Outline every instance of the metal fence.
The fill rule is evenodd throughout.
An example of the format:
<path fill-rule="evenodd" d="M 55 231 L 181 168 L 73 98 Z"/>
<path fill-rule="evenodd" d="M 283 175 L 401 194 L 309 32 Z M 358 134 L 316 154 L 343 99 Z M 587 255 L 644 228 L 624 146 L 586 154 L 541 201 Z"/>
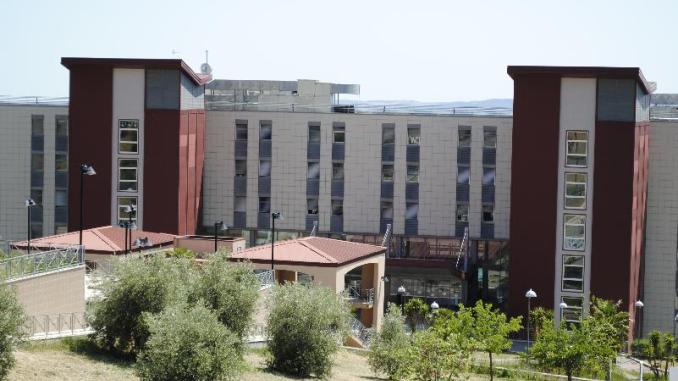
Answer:
<path fill-rule="evenodd" d="M 365 327 L 359 320 L 355 318 L 351 318 L 350 324 L 350 328 L 353 336 L 361 341 L 364 347 L 369 347 L 371 339 L 371 334 L 370 330 Z"/>
<path fill-rule="evenodd" d="M 264 270 L 266 271 L 261 271 L 256 273 L 257 279 L 259 280 L 260 286 L 261 288 L 265 288 L 270 286 L 273 285 L 274 281 L 274 277 L 273 272 L 272 270 Z"/>
<path fill-rule="evenodd" d="M 345 289 L 343 293 L 343 297 L 349 301 L 355 303 L 359 303 L 372 304 L 374 301 L 374 296 L 375 292 L 374 288 L 366 289 L 362 289 L 352 286 L 350 286 Z"/>
<path fill-rule="evenodd" d="M 86 320 L 84 312 L 77 313 L 65 313 L 57 314 L 32 316 L 28 318 L 25 324 L 26 335 L 31 339 L 40 339 L 79 335 L 91 333 L 91 329 Z"/>
<path fill-rule="evenodd" d="M 84 264 L 84 252 L 80 246 L 76 245 L 28 255 L 15 256 L 0 260 L 0 278 L 6 281 L 70 267 L 80 266 Z"/>

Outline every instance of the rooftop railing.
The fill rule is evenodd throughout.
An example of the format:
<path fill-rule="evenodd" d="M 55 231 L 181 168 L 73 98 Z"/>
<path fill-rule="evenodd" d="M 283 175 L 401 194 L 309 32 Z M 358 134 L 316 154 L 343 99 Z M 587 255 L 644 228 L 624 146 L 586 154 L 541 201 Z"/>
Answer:
<path fill-rule="evenodd" d="M 70 247 L 52 249 L 48 251 L 40 252 L 28 255 L 23 255 L 10 257 L 0 260 L 0 278 L 5 281 L 26 277 L 57 270 L 84 265 L 84 252 L 79 245 L 69 246 Z"/>

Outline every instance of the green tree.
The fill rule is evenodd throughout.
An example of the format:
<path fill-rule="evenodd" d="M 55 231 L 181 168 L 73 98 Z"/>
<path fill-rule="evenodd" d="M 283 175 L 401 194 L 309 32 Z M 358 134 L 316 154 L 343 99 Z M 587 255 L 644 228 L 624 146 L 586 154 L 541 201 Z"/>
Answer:
<path fill-rule="evenodd" d="M 534 335 L 530 338 L 535 341 L 539 335 L 540 329 L 546 324 L 553 324 L 553 320 L 554 318 L 552 310 L 541 307 L 537 307 L 530 311 L 530 319 L 531 329 L 534 331 Z"/>
<path fill-rule="evenodd" d="M 139 258 L 126 258 L 114 262 L 112 275 L 102 281 L 102 297 L 92 303 L 92 313 L 88 317 L 90 323 L 95 332 L 92 337 L 104 349 L 115 353 L 135 356 L 145 343 L 148 336 L 148 328 L 142 318 L 143 313 L 158 313 L 168 306 L 185 303 L 195 277 L 191 261 L 184 259 L 168 259 L 158 256 L 145 259 Z"/>
<path fill-rule="evenodd" d="M 196 257 L 196 253 L 188 249 L 180 247 L 176 247 L 171 250 L 170 250 L 165 253 L 166 257 L 171 258 L 185 258 L 192 259 Z"/>
<path fill-rule="evenodd" d="M 296 283 L 287 283 L 280 286 L 275 286 L 272 291 L 272 302 L 267 324 L 268 336 L 269 366 L 282 372 L 306 378 L 312 374 L 318 377 L 325 377 L 331 373 L 332 357 L 347 334 L 350 315 L 349 308 L 338 295 L 329 288 L 315 285 L 303 285 Z"/>
<path fill-rule="evenodd" d="M 244 340 L 251 323 L 259 293 L 259 283 L 251 265 L 246 263 L 234 263 L 227 261 L 226 255 L 218 254 L 211 257 L 203 266 L 190 299 L 194 304 L 203 300 L 207 307 L 216 312 L 220 322 L 230 329 L 240 340 Z"/>
<path fill-rule="evenodd" d="M 136 372 L 142 380 L 159 381 L 184 380 L 206 381 L 234 379 L 243 365 L 236 348 L 239 338 L 220 322 L 214 312 L 201 305 L 197 305 L 188 309 L 178 306 L 169 307 L 159 314 L 154 315 L 146 313 L 144 315 L 150 334 L 148 341 L 138 357 Z"/>
<path fill-rule="evenodd" d="M 412 351 L 411 350 L 412 344 L 409 337 L 405 331 L 405 320 L 401 313 L 399 306 L 390 303 L 382 323 L 381 330 L 374 333 L 374 338 L 371 344 L 368 356 L 368 363 L 375 374 L 382 373 L 386 374 L 390 380 L 399 380 L 407 378 L 410 372 L 410 368 Z"/>
<path fill-rule="evenodd" d="M 518 331 L 522 328 L 521 323 L 522 317 L 507 319 L 506 315 L 498 310 L 494 309 L 490 303 L 486 304 L 479 300 L 473 308 L 474 323 L 473 326 L 473 335 L 478 350 L 485 352 L 489 355 L 490 371 L 490 378 L 492 381 L 494 376 L 493 359 L 493 354 L 499 353 L 506 350 L 510 349 L 511 345 L 510 334 Z"/>
<path fill-rule="evenodd" d="M 677 348 L 674 337 L 668 333 L 662 333 L 657 330 L 650 332 L 647 339 L 636 339 L 633 344 L 634 351 L 638 356 L 647 360 L 656 379 L 663 375 L 665 378 L 668 374 L 668 364 L 675 359 L 674 355 Z"/>
<path fill-rule="evenodd" d="M 24 337 L 23 325 L 25 321 L 25 317 L 23 309 L 18 300 L 13 290 L 0 279 L 0 380 L 6 379 L 10 370 L 15 363 L 13 352 Z"/>
<path fill-rule="evenodd" d="M 603 322 L 612 326 L 614 338 L 613 344 L 617 352 L 621 351 L 627 338 L 629 326 L 629 313 L 621 310 L 622 303 L 621 300 L 615 302 L 592 296 L 591 299 L 590 317 L 594 318 L 596 322 Z"/>
<path fill-rule="evenodd" d="M 460 349 L 460 343 L 455 340 L 446 340 L 433 329 L 427 329 L 427 330 L 415 333 L 413 336 L 414 343 L 410 350 L 413 354 L 411 362 L 412 364 L 412 375 L 416 381 L 431 381 L 448 380 L 458 376 L 466 367 L 468 357 L 464 351 Z"/>
<path fill-rule="evenodd" d="M 541 329 L 540 334 L 536 341 L 532 347 L 530 354 L 542 368 L 550 370 L 563 370 L 568 377 L 568 381 L 572 380 L 573 375 L 577 373 L 584 365 L 590 352 L 590 343 L 585 331 L 575 325 L 571 325 L 568 330 L 563 322 L 559 328 L 555 328 L 553 324 L 545 324 Z"/>
<path fill-rule="evenodd" d="M 412 298 L 406 302 L 404 306 L 404 310 L 407 322 L 410 327 L 411 332 L 416 332 L 417 326 L 421 323 L 423 323 L 428 315 L 429 311 L 429 307 L 423 299 L 417 298 Z"/>

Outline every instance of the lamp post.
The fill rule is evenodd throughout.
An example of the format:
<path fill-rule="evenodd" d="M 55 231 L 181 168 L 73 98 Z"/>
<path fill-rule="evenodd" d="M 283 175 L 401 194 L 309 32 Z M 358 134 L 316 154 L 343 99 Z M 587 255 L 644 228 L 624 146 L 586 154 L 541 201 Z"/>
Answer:
<path fill-rule="evenodd" d="M 140 238 L 139 236 L 134 242 L 134 246 L 138 246 L 136 247 L 140 250 L 138 251 L 140 254 L 143 249 L 144 248 L 152 246 L 152 245 L 148 237 Z"/>
<path fill-rule="evenodd" d="M 131 251 L 132 242 L 131 231 L 133 228 L 132 216 L 136 213 L 137 209 L 135 204 L 132 204 L 125 206 L 124 211 L 127 215 L 128 220 L 124 223 L 125 231 L 125 255 L 127 255 L 129 251 Z"/>
<path fill-rule="evenodd" d="M 568 306 L 565 302 L 561 302 L 559 305 L 560 311 L 560 320 L 562 325 L 563 317 L 564 319 L 564 315 L 563 313 L 564 309 L 568 308 Z M 560 325 L 559 326 L 560 328 Z"/>
<path fill-rule="evenodd" d="M 641 328 L 640 319 L 641 311 L 644 306 L 644 304 L 641 300 L 637 300 L 634 304 L 636 308 L 635 312 L 636 318 L 636 338 L 640 338 L 641 337 L 640 332 Z"/>
<path fill-rule="evenodd" d="M 530 288 L 526 293 L 525 296 L 528 300 L 528 304 L 527 323 L 527 350 L 529 354 L 530 342 L 530 324 L 531 304 L 531 300 L 532 298 L 536 298 L 537 296 L 536 292 L 534 291 Z"/>
<path fill-rule="evenodd" d="M 438 303 L 434 300 L 430 305 L 430 306 L 432 313 L 433 318 L 435 318 L 439 309 L 440 308 Z"/>
<path fill-rule="evenodd" d="M 275 281 L 274 259 L 274 255 L 275 233 L 275 221 L 278 219 L 283 219 L 281 212 L 272 212 L 271 214 L 272 222 L 272 226 L 271 247 L 271 269 L 273 278 Z"/>
<path fill-rule="evenodd" d="M 400 285 L 397 290 L 397 293 L 399 297 L 399 301 L 401 306 L 401 313 L 404 317 L 405 314 L 404 309 L 404 302 L 406 291 L 405 287 L 402 285 Z"/>
<path fill-rule="evenodd" d="M 673 328 L 673 335 L 675 338 L 676 332 L 676 324 L 678 321 L 678 311 L 674 317 Z"/>
<path fill-rule="evenodd" d="M 27 254 L 29 254 L 30 256 L 31 250 L 31 211 L 32 207 L 36 206 L 36 202 L 31 198 L 29 198 L 25 200 L 25 205 L 27 209 Z"/>
<path fill-rule="evenodd" d="M 84 202 L 84 175 L 91 176 L 97 174 L 93 166 L 86 164 L 81 164 L 80 169 L 80 201 L 79 236 L 79 244 L 82 248 L 82 239 L 84 220 L 83 204 Z"/>
<path fill-rule="evenodd" d="M 218 232 L 224 230 L 226 230 L 226 227 L 223 221 L 219 221 L 214 223 L 214 252 L 216 253 L 218 249 Z"/>

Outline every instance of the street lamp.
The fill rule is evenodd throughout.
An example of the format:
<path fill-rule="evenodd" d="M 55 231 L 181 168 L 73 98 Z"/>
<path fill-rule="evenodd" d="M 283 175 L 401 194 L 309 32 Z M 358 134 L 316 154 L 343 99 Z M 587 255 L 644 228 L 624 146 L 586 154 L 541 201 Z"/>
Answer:
<path fill-rule="evenodd" d="M 440 308 L 439 305 L 436 301 L 433 301 L 430 305 L 431 310 L 432 312 L 432 316 L 434 317 L 436 316 L 439 309 Z"/>
<path fill-rule="evenodd" d="M 275 221 L 278 219 L 282 220 L 283 216 L 281 212 L 273 212 L 271 213 L 272 223 L 272 233 L 271 240 L 272 238 L 271 247 L 271 271 L 273 272 L 272 276 L 275 281 L 274 262 L 274 255 L 275 233 Z"/>
<path fill-rule="evenodd" d="M 564 317 L 564 315 L 563 313 L 564 309 L 568 308 L 568 306 L 564 301 L 559 304 L 560 312 L 560 316 L 561 324 Z"/>
<path fill-rule="evenodd" d="M 227 228 L 223 221 L 219 221 L 214 223 L 214 251 L 216 254 L 218 247 L 217 248 L 218 239 L 218 232 L 221 231 L 226 230 Z"/>
<path fill-rule="evenodd" d="M 27 198 L 25 201 L 25 205 L 27 209 L 27 253 L 30 254 L 31 252 L 31 211 L 32 207 L 36 206 L 37 205 L 35 201 L 31 198 Z"/>
<path fill-rule="evenodd" d="M 126 206 L 125 206 L 123 211 L 127 214 L 128 220 L 125 224 L 125 253 L 126 255 L 131 249 L 132 244 L 131 229 L 136 228 L 135 224 L 133 228 L 132 216 L 138 211 L 135 204 L 131 204 Z"/>
<path fill-rule="evenodd" d="M 531 303 L 531 299 L 537 297 L 537 293 L 533 290 L 531 288 L 526 292 L 525 296 L 528 300 L 528 304 L 527 325 L 527 349 L 529 353 L 530 343 L 530 325 Z"/>
<path fill-rule="evenodd" d="M 401 306 L 401 313 L 404 317 L 405 314 L 404 309 L 404 302 L 406 291 L 405 287 L 402 285 L 400 285 L 397 290 L 397 293 L 399 297 L 399 301 Z"/>
<path fill-rule="evenodd" d="M 80 201 L 79 236 L 79 244 L 82 249 L 82 239 L 84 219 L 83 205 L 84 199 L 84 175 L 91 176 L 97 174 L 93 166 L 86 164 L 81 164 L 80 169 Z"/>
<path fill-rule="evenodd" d="M 641 300 L 637 300 L 634 304 L 636 308 L 635 312 L 636 318 L 636 323 L 637 327 L 636 332 L 636 337 L 640 339 L 640 329 L 641 331 L 640 317 L 641 311 L 644 306 L 644 304 Z"/>
<path fill-rule="evenodd" d="M 675 338 L 676 332 L 676 324 L 678 321 L 678 311 L 674 317 L 673 330 L 673 334 Z"/>

